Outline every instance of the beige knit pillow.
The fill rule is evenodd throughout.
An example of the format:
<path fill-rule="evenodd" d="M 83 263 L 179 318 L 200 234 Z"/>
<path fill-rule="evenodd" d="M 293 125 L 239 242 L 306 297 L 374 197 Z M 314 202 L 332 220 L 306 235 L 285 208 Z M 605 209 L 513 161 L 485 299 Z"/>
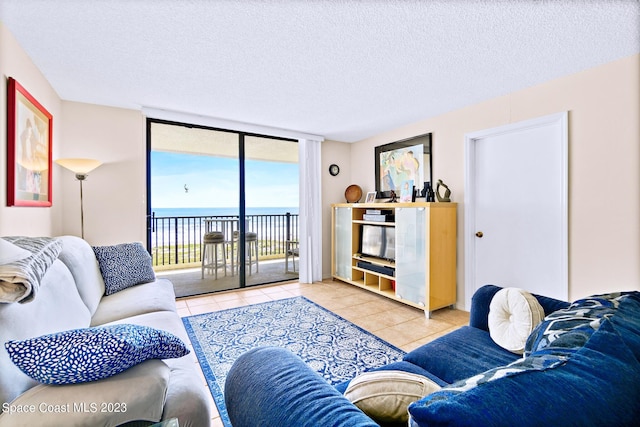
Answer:
<path fill-rule="evenodd" d="M 416 374 L 400 371 L 388 370 L 363 373 L 351 381 L 344 394 L 350 401 L 376 422 L 380 423 L 403 422 L 408 422 L 408 413 L 407 409 L 410 404 L 435 391 L 439 390 L 441 387 L 426 377 Z"/>

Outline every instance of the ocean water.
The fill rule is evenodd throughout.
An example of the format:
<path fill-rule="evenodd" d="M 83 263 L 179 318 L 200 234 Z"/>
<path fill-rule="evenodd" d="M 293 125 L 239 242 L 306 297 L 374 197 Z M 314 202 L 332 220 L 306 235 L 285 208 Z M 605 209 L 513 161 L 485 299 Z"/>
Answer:
<path fill-rule="evenodd" d="M 155 217 L 178 217 L 201 216 L 229 216 L 238 215 L 240 209 L 236 207 L 222 208 L 215 208 L 152 208 L 152 212 L 155 213 Z M 246 207 L 246 215 L 277 215 L 289 213 L 298 215 L 299 211 L 298 207 Z"/>

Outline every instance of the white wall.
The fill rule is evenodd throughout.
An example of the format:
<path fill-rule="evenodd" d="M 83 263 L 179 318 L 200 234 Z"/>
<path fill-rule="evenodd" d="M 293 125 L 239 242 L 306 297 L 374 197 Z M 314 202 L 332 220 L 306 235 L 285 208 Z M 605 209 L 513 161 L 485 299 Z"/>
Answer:
<path fill-rule="evenodd" d="M 322 201 L 323 205 L 322 224 L 323 254 L 322 271 L 322 277 L 327 278 L 331 277 L 331 204 L 336 203 L 342 203 L 346 202 L 344 194 L 347 187 L 353 183 L 351 174 L 352 170 L 351 151 L 351 144 L 334 141 L 326 140 L 322 142 Z M 340 168 L 340 173 L 336 176 L 331 176 L 328 170 L 331 164 L 337 164 Z"/>
<path fill-rule="evenodd" d="M 454 201 L 460 203 L 458 214 L 458 306 L 462 308 L 464 299 L 464 225 L 463 221 L 464 197 L 464 135 L 468 133 L 563 111 L 569 111 L 569 296 L 573 300 L 593 293 L 640 288 L 640 179 L 640 54 L 630 57 L 465 108 L 415 123 L 353 144 L 351 151 L 351 178 L 367 192 L 374 188 L 374 161 L 362 161 L 371 157 L 375 146 L 429 132 L 433 133 L 433 158 L 434 180 L 441 179 L 451 187 Z"/>
<path fill-rule="evenodd" d="M 6 148 L 7 122 L 6 106 L 7 98 L 7 78 L 13 77 L 45 108 L 52 114 L 53 118 L 52 146 L 53 158 L 57 158 L 63 140 L 59 119 L 61 115 L 61 101 L 47 80 L 26 54 L 5 26 L 0 22 L 0 72 L 2 79 L 0 86 L 0 104 L 2 105 L 0 117 L 0 138 L 3 142 L 0 151 L 0 235 L 25 235 L 34 236 L 59 234 L 61 230 L 60 216 L 62 201 L 56 166 L 53 167 L 52 188 L 51 196 L 53 203 L 52 207 L 7 207 L 7 152 Z"/>
<path fill-rule="evenodd" d="M 85 238 L 92 244 L 110 244 L 128 241 L 145 241 L 146 187 L 146 154 L 145 121 L 141 112 L 79 103 L 62 101 L 42 74 L 5 26 L 0 22 L 0 71 L 4 80 L 0 87 L 0 100 L 6 105 L 7 94 L 6 79 L 12 76 L 53 115 L 52 156 L 54 160 L 65 157 L 88 157 L 98 159 L 106 163 L 90 174 L 84 184 Z M 53 163 L 52 168 L 52 208 L 6 207 L 6 149 L 1 149 L 0 157 L 0 235 L 53 236 L 67 234 L 80 235 L 80 216 L 79 183 L 71 172 Z M 0 114 L 0 135 L 6 135 L 7 119 L 5 114 Z"/>
<path fill-rule="evenodd" d="M 60 157 L 79 157 L 94 158 L 104 162 L 101 166 L 90 173 L 83 185 L 85 239 L 94 245 L 105 245 L 135 241 L 146 242 L 146 122 L 140 111 L 129 110 L 81 103 L 64 101 L 62 105 L 62 123 L 64 134 L 64 143 L 59 153 Z M 62 230 L 64 234 L 80 235 L 80 210 L 79 183 L 71 172 L 55 166 L 62 170 L 61 177 L 64 202 L 62 209 Z"/>

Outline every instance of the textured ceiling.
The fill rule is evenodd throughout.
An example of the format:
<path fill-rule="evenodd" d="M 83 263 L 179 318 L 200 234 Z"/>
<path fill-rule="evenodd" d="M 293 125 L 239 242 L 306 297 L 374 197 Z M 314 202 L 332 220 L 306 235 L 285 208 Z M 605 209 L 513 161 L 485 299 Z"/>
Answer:
<path fill-rule="evenodd" d="M 529 1 L 422 1 L 312 0 L 308 1 L 174 0 L 0 0 L 0 17 L 62 99 L 131 109 L 155 108 L 317 134 L 339 141 L 356 141 L 381 132 L 640 52 L 640 0 Z"/>

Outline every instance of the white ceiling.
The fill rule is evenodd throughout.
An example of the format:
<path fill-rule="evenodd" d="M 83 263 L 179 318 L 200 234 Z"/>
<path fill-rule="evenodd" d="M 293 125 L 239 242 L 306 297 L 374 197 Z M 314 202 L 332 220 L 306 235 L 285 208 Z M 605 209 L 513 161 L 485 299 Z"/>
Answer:
<path fill-rule="evenodd" d="M 63 100 L 135 109 L 148 108 L 176 111 L 321 135 L 334 140 L 353 142 L 381 132 L 640 52 L 640 0 L 478 1 L 469 0 L 435 1 L 299 0 L 252 1 L 232 0 L 92 0 L 0 0 L 0 17 Z"/>

